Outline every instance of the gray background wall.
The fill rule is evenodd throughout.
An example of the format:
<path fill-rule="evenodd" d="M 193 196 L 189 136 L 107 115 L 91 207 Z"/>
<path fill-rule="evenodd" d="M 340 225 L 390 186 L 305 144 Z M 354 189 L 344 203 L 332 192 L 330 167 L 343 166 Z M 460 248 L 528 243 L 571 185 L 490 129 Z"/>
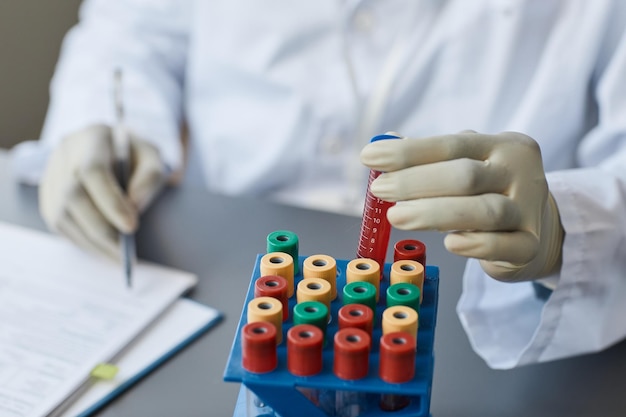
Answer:
<path fill-rule="evenodd" d="M 81 0 L 0 0 L 0 148 L 7 148 L 22 140 L 38 138 L 48 104 L 48 87 L 58 55 L 63 35 L 77 20 L 77 12 Z"/>

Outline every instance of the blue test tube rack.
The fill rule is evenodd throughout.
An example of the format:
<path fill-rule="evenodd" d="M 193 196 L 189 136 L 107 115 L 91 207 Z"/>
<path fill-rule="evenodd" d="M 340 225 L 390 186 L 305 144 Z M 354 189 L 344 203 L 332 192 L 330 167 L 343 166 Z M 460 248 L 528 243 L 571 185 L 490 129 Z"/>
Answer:
<path fill-rule="evenodd" d="M 335 416 L 332 405 L 333 398 L 344 393 L 357 393 L 363 403 L 359 417 L 429 417 L 434 361 L 434 344 L 438 299 L 439 267 L 426 266 L 422 301 L 419 314 L 418 339 L 415 366 L 415 377 L 409 382 L 398 384 L 385 383 L 378 375 L 379 357 L 379 341 L 382 334 L 381 322 L 386 303 L 386 290 L 389 285 L 390 263 L 386 264 L 384 270 L 384 279 L 380 284 L 380 297 L 375 315 L 368 375 L 361 380 L 347 381 L 336 377 L 333 372 L 333 338 L 338 329 L 337 311 L 343 306 L 342 289 L 346 283 L 345 270 L 349 261 L 336 259 L 337 267 L 337 297 L 331 304 L 332 321 L 328 325 L 326 332 L 327 341 L 323 350 L 323 369 L 318 375 L 304 377 L 292 375 L 287 368 L 287 358 L 286 333 L 293 325 L 292 314 L 296 301 L 295 295 L 289 299 L 290 318 L 282 324 L 283 342 L 277 347 L 278 365 L 274 371 L 263 374 L 257 374 L 246 371 L 242 366 L 241 337 L 242 328 L 247 322 L 247 303 L 254 298 L 254 284 L 260 275 L 260 260 L 263 255 L 258 254 L 229 357 L 223 377 L 225 381 L 241 383 L 265 405 L 270 407 L 277 416 L 284 417 L 298 416 L 317 417 Z M 379 406 L 381 396 L 389 394 L 408 397 L 410 401 L 406 407 L 392 412 L 382 410 Z M 246 403 L 243 399 L 243 388 L 234 413 L 234 417 L 255 415 L 253 410 L 245 410 Z M 308 390 L 317 393 L 319 402 L 315 404 L 302 393 Z M 294 277 L 294 288 L 303 278 L 301 272 Z M 306 257 L 300 255 L 299 262 L 302 270 L 302 263 Z M 258 412 L 257 416 L 268 416 L 267 412 Z"/>

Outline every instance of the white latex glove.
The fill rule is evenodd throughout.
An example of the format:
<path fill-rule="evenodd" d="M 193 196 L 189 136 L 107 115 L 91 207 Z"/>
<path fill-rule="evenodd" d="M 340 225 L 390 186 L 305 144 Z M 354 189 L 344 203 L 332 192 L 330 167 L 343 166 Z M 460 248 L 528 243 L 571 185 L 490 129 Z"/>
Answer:
<path fill-rule="evenodd" d="M 120 260 L 119 232 L 132 233 L 138 228 L 138 215 L 146 208 L 161 189 L 165 182 L 165 170 L 158 151 L 154 146 L 131 135 L 131 175 L 127 194 L 122 191 L 114 172 L 115 155 L 113 146 L 112 129 L 103 125 L 92 126 L 66 137 L 54 151 L 49 159 L 40 184 L 39 197 L 40 211 L 49 228 L 66 236 L 78 245 L 92 251 L 98 252 L 116 260 Z"/>
<path fill-rule="evenodd" d="M 382 140 L 369 144 L 362 150 L 361 161 L 370 168 L 384 172 L 371 185 L 372 193 L 382 199 L 398 203 L 387 211 L 390 224 L 400 229 L 411 230 L 431 229 L 448 232 L 443 243 L 449 252 L 467 257 L 477 258 L 485 272 L 497 280 L 516 281 L 536 279 L 552 274 L 560 269 L 563 232 L 557 207 L 548 189 L 538 143 L 524 134 L 508 132 L 492 135 L 466 131 L 458 134 L 416 139 Z"/>

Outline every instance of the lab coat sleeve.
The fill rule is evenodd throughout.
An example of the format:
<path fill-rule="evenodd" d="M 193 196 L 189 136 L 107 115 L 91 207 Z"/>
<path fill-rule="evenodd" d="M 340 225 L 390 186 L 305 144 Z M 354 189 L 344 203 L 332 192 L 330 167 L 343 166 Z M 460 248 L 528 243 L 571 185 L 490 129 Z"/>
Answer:
<path fill-rule="evenodd" d="M 28 142 L 14 151 L 19 176 L 27 182 L 37 183 L 48 154 L 67 134 L 97 123 L 114 124 L 113 74 L 116 67 L 123 70 L 123 93 L 126 123 L 137 136 L 156 145 L 165 163 L 172 169 L 180 169 L 182 156 L 180 137 L 182 120 L 184 74 L 188 39 L 187 33 L 190 2 L 185 0 L 87 0 L 81 5 L 78 24 L 69 31 L 64 40 L 50 88 L 50 101 L 40 140 L 35 143 Z"/>
<path fill-rule="evenodd" d="M 548 300 L 539 300 L 529 282 L 508 284 L 490 279 L 482 270 L 476 260 L 469 260 L 463 279 L 464 291 L 457 307 L 457 311 L 474 350 L 493 368 L 506 369 L 522 365 L 559 359 L 603 350 L 626 337 L 626 222 L 626 75 L 626 36 L 623 32 L 615 43 L 613 52 L 604 63 L 599 62 L 595 87 L 595 98 L 599 109 L 597 126 L 583 138 L 578 150 L 578 168 L 548 173 L 547 177 L 550 189 L 558 206 L 565 235 L 563 250 L 563 264 L 559 275 L 549 278 L 558 284 Z"/>

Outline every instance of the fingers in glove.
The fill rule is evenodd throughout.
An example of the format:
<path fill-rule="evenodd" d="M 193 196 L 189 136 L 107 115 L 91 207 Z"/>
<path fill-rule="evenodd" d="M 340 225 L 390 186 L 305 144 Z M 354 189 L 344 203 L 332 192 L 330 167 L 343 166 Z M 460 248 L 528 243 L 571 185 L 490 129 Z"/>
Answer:
<path fill-rule="evenodd" d="M 388 210 L 387 216 L 391 224 L 398 229 L 409 230 L 469 231 L 510 231 L 517 230 L 521 223 L 521 216 L 516 204 L 506 196 L 499 194 L 485 194 L 478 196 L 426 198 L 399 202 Z"/>
<path fill-rule="evenodd" d="M 68 201 L 67 206 L 67 210 L 75 225 L 81 229 L 82 233 L 99 251 L 104 253 L 111 257 L 112 253 L 116 258 L 120 251 L 118 244 L 119 236 L 119 232 L 109 224 L 105 218 L 95 205 L 85 191 L 81 189 L 74 192 L 73 198 Z"/>
<path fill-rule="evenodd" d="M 112 244 L 101 245 L 98 243 L 91 240 L 84 231 L 71 216 L 68 212 L 65 215 L 58 219 L 56 226 L 56 230 L 67 237 L 78 246 L 95 253 L 100 253 L 115 261 L 119 261 L 121 252 L 120 249 L 114 241 Z"/>
<path fill-rule="evenodd" d="M 487 159 L 495 140 L 494 136 L 468 132 L 464 132 L 456 134 L 415 139 L 406 138 L 402 140 L 376 141 L 364 147 L 361 153 L 361 162 L 373 169 L 385 172 L 392 172 L 412 166 L 427 164 L 461 158 L 467 158 L 479 160 Z"/>
<path fill-rule="evenodd" d="M 503 193 L 509 185 L 509 176 L 507 172 L 502 166 L 493 164 L 489 161 L 462 158 L 453 160 L 409 167 L 398 171 L 383 173 L 371 184 L 371 190 L 374 195 L 386 201 L 398 201 L 429 197 L 476 195 L 487 193 Z"/>
<path fill-rule="evenodd" d="M 540 150 L 536 142 L 531 138 L 520 133 L 512 132 L 506 132 L 502 134 L 490 135 L 468 131 L 455 134 L 415 139 L 411 139 L 380 141 L 373 142 L 364 147 L 361 153 L 361 162 L 373 169 L 385 172 L 395 171 L 416 165 L 420 165 L 456 159 L 465 158 L 480 160 L 486 160 L 490 158 L 495 162 L 500 162 L 494 152 L 500 144 L 505 143 L 510 146 L 515 146 L 518 153 L 540 155 Z"/>
<path fill-rule="evenodd" d="M 126 233 L 131 233 L 136 230 L 138 222 L 138 216 L 137 211 L 122 190 L 111 168 L 107 167 L 94 166 L 90 166 L 80 173 L 80 180 L 82 185 L 97 208 L 101 212 L 108 222 L 114 226 L 120 231 Z"/>
<path fill-rule="evenodd" d="M 517 265 L 517 268 L 533 260 L 537 254 L 538 242 L 536 236 L 530 232 L 518 231 L 513 232 L 456 232 L 448 234 L 444 240 L 444 244 L 447 250 L 457 255 L 479 259 L 491 262 L 502 262 Z"/>
<path fill-rule="evenodd" d="M 165 183 L 165 170 L 158 150 L 150 144 L 142 141 L 133 141 L 131 149 L 133 162 L 133 170 L 128 189 L 129 198 L 139 212 L 143 212 L 156 196 L 162 188 Z"/>

